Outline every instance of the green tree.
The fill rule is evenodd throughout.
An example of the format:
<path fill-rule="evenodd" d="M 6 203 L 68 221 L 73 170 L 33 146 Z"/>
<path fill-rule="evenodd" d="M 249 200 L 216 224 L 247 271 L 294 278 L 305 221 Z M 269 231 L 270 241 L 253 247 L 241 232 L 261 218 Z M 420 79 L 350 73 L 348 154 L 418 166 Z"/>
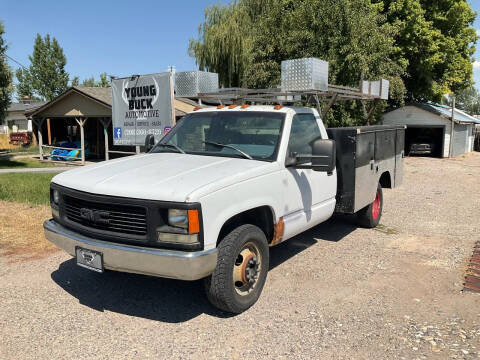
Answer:
<path fill-rule="evenodd" d="M 455 106 L 471 115 L 480 115 L 480 94 L 478 90 L 472 86 L 467 87 L 467 88 L 460 90 L 455 94 L 455 98 L 456 102 Z M 446 99 L 446 103 L 450 106 L 452 106 L 452 96 L 447 96 Z"/>
<path fill-rule="evenodd" d="M 48 34 L 43 38 L 37 33 L 34 45 L 33 53 L 29 58 L 31 63 L 28 69 L 17 73 L 17 79 L 22 92 L 26 93 L 30 92 L 33 96 L 37 96 L 42 99 L 49 101 L 65 91 L 68 87 L 69 76 L 65 69 L 67 61 L 62 49 L 56 39 Z"/>
<path fill-rule="evenodd" d="M 11 100 L 12 88 L 12 72 L 7 62 L 5 54 L 7 47 L 4 38 L 4 29 L 3 24 L 0 20 L 0 124 L 2 124 L 5 118 L 7 109 L 10 104 Z"/>
<path fill-rule="evenodd" d="M 376 0 L 377 3 L 384 5 L 384 13 L 387 17 L 388 22 L 398 29 L 395 39 L 395 44 L 399 50 L 394 58 L 395 62 L 406 64 L 406 72 L 402 77 L 406 85 L 408 100 L 425 101 L 429 100 L 439 102 L 443 96 L 447 93 L 469 87 L 472 83 L 472 57 L 475 51 L 475 44 L 477 40 L 476 31 L 472 26 L 476 15 L 472 10 L 466 0 Z"/>
<path fill-rule="evenodd" d="M 392 95 L 398 103 L 402 103 L 405 90 L 401 76 L 404 72 L 405 64 L 392 61 L 398 50 L 393 41 L 397 28 L 386 22 L 386 17 L 382 12 L 383 6 L 367 0 L 351 0 L 347 1 L 327 0 L 241 0 L 226 6 L 215 6 L 207 8 L 204 21 L 200 26 L 198 39 L 190 41 L 190 54 L 196 58 L 199 68 L 219 73 L 220 81 L 223 86 L 244 86 L 260 88 L 275 87 L 280 84 L 280 64 L 282 60 L 305 57 L 317 57 L 330 61 L 329 81 L 333 84 L 358 86 L 362 73 L 366 79 L 376 79 L 387 76 L 391 81 Z M 337 104 L 327 119 L 328 125 L 347 124 L 354 124 L 363 119 L 363 106 L 356 101 L 345 104 Z M 384 108 L 385 104 L 381 104 L 380 109 Z"/>
<path fill-rule="evenodd" d="M 93 76 L 89 78 L 83 80 L 81 86 L 88 87 L 106 87 L 104 88 L 110 87 L 110 84 L 106 77 L 108 76 L 106 72 L 104 72 L 99 75 L 99 79 L 97 82 Z M 74 78 L 79 82 L 78 77 Z M 78 86 L 78 82 L 77 85 L 75 86 Z"/>
<path fill-rule="evenodd" d="M 95 80 L 93 76 L 92 77 L 85 79 L 82 81 L 82 86 L 87 87 L 95 87 L 96 83 L 95 84 Z"/>
<path fill-rule="evenodd" d="M 78 76 L 74 76 L 71 80 L 71 85 L 72 87 L 77 86 L 79 86 L 80 81 Z"/>
<path fill-rule="evenodd" d="M 100 87 L 104 87 L 105 88 L 110 87 L 110 83 L 107 79 L 107 74 L 108 73 L 104 72 L 99 75 L 100 80 L 96 83 L 96 86 Z"/>
<path fill-rule="evenodd" d="M 18 100 L 20 101 L 26 97 L 33 99 L 39 99 L 35 95 L 35 91 L 33 87 L 33 84 L 30 73 L 27 69 L 18 68 L 15 73 L 18 82 L 16 86 L 16 91 Z"/>
<path fill-rule="evenodd" d="M 219 73 L 220 84 L 226 87 L 239 86 L 244 82 L 244 75 L 250 68 L 253 48 L 252 43 L 258 29 L 255 25 L 256 21 L 263 15 L 268 7 L 274 3 L 270 0 L 242 0 L 233 2 L 228 5 L 213 5 L 205 8 L 205 20 L 199 27 L 199 39 L 190 39 L 189 54 L 195 57 L 200 69 L 209 70 Z"/>

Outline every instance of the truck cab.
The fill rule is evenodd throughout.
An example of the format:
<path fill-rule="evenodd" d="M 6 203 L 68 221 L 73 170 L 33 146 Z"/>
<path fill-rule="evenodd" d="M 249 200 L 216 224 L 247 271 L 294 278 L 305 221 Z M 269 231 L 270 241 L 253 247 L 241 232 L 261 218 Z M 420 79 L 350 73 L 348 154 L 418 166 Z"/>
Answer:
<path fill-rule="evenodd" d="M 337 168 L 342 166 L 336 163 L 341 137 L 331 141 L 317 110 L 305 107 L 237 105 L 221 106 L 197 110 L 182 118 L 169 133 L 153 146 L 148 136 L 146 142 L 147 153 L 100 163 L 62 173 L 54 177 L 51 184 L 51 202 L 53 218 L 44 223 L 46 238 L 73 255 L 79 265 L 101 273 L 106 269 L 186 280 L 204 279 L 206 294 L 212 304 L 226 311 L 240 313 L 254 304 L 260 295 L 266 280 L 269 266 L 269 248 L 325 221 L 336 211 L 337 199 L 346 199 L 338 190 L 346 191 L 345 181 L 349 174 L 345 169 L 342 178 L 337 177 Z M 347 206 L 346 212 L 357 211 L 363 224 L 369 227 L 376 226 L 380 220 L 383 201 L 380 182 L 393 188 L 395 168 L 400 168 L 394 160 L 392 168 L 374 165 L 370 181 L 374 183 L 370 194 L 362 194 L 361 201 L 353 194 L 354 206 Z M 355 159 L 354 149 L 351 155 L 337 158 Z M 367 175 L 358 175 L 357 181 L 365 181 Z"/>

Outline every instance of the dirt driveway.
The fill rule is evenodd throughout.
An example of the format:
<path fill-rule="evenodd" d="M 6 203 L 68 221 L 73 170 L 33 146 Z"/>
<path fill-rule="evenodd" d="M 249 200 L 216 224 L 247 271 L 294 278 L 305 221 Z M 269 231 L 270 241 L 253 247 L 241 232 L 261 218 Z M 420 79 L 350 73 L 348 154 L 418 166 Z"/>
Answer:
<path fill-rule="evenodd" d="M 45 251 L 40 259 L 23 255 L 19 258 L 4 246 L 0 262 L 0 359 L 120 359 L 209 358 L 382 359 L 411 359 L 480 358 L 480 294 L 461 292 L 465 266 L 472 252 L 474 242 L 480 240 L 480 152 L 455 159 L 407 158 L 403 187 L 385 191 L 385 204 L 381 227 L 376 230 L 357 229 L 347 217 L 337 217 L 271 250 L 271 269 L 260 301 L 243 315 L 229 316 L 212 308 L 204 298 L 200 281 L 192 283 L 110 272 L 102 275 L 80 268 L 63 252 Z M 40 231 L 40 222 L 49 212 L 43 208 L 34 208 L 28 220 Z M 10 204 L 0 203 L 2 212 L 8 212 Z M 27 220 L 23 217 L 19 227 Z"/>

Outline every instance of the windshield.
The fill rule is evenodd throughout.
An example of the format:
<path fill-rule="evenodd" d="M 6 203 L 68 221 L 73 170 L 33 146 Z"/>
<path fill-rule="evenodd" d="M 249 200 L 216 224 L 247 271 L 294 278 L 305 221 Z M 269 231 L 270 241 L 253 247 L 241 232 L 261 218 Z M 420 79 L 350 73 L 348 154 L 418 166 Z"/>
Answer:
<path fill-rule="evenodd" d="M 248 111 L 243 112 L 237 111 L 214 111 L 189 114 L 180 120 L 177 124 L 155 147 L 151 152 L 182 152 L 201 155 L 236 157 L 250 159 L 270 161 L 275 160 L 285 116 L 283 113 Z"/>

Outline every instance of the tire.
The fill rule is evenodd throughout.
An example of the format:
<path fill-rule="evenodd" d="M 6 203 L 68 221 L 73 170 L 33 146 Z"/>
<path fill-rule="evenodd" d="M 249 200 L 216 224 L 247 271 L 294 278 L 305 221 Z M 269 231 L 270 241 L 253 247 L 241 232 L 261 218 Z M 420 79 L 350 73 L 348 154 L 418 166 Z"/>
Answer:
<path fill-rule="evenodd" d="M 378 184 L 375 200 L 371 204 L 357 212 L 357 221 L 360 226 L 367 228 L 375 228 L 379 223 L 382 215 L 383 205 L 383 193 L 382 188 L 380 184 Z"/>
<path fill-rule="evenodd" d="M 269 249 L 267 240 L 262 230 L 253 225 L 247 224 L 238 227 L 222 239 L 218 246 L 218 256 L 217 265 L 212 275 L 204 279 L 205 290 L 208 300 L 216 307 L 227 312 L 238 314 L 248 309 L 258 300 L 266 280 L 269 267 Z"/>

